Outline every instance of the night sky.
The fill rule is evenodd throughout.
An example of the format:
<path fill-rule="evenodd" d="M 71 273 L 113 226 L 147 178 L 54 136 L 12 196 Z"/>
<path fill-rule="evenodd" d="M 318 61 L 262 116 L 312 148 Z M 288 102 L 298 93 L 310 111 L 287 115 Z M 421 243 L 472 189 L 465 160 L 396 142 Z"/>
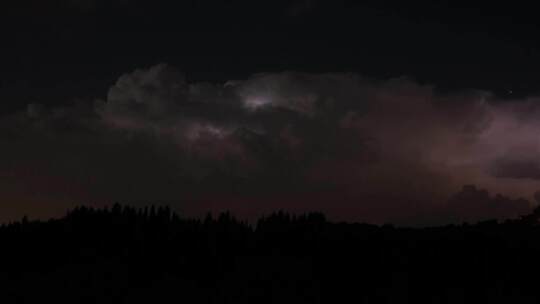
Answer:
<path fill-rule="evenodd" d="M 105 206 L 115 202 L 135 205 L 166 204 L 189 216 L 228 209 L 243 218 L 251 218 L 280 209 L 296 212 L 324 211 L 330 219 L 379 223 L 389 222 L 409 224 L 442 223 L 452 218 L 468 220 L 493 217 L 506 218 L 525 213 L 535 203 L 535 194 L 540 188 L 540 44 L 537 33 L 540 25 L 533 6 L 493 4 L 471 7 L 471 3 L 434 4 L 430 1 L 393 3 L 386 1 L 270 1 L 20 0 L 0 3 L 0 221 L 10 221 L 26 215 L 32 218 L 56 217 L 77 205 Z M 461 202 L 463 184 L 488 190 L 493 200 Z M 464 188 L 480 198 L 485 192 Z"/>

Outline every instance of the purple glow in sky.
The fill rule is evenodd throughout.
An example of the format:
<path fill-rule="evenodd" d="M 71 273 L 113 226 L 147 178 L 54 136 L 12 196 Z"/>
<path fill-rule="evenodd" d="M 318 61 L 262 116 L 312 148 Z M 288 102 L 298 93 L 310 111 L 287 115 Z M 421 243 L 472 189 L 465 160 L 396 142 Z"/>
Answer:
<path fill-rule="evenodd" d="M 28 111 L 1 118 L 3 156 L 0 162 L 0 176 L 4 182 L 1 190 L 5 198 L 18 203 L 6 218 L 32 212 L 37 204 L 58 204 L 58 208 L 43 208 L 46 212 L 36 212 L 37 216 L 53 214 L 62 207 L 83 203 L 102 204 L 118 201 L 129 203 L 165 202 L 187 213 L 229 209 L 240 214 L 258 215 L 279 208 L 293 210 L 323 210 L 333 218 L 377 222 L 413 222 L 431 218 L 444 218 L 449 198 L 466 184 L 473 184 L 490 192 L 532 200 L 534 193 L 540 189 L 540 122 L 540 108 L 535 97 L 503 101 L 486 91 L 460 91 L 439 94 L 432 86 L 420 84 L 408 78 L 399 78 L 377 81 L 354 74 L 315 74 L 290 72 L 259 74 L 245 80 L 219 84 L 188 82 L 180 71 L 168 65 L 158 65 L 125 74 L 110 89 L 106 99 L 88 101 L 65 107 L 47 107 L 37 104 L 28 105 Z M 497 209 L 497 216 L 517 216 L 527 208 L 522 202 L 511 202 Z M 495 213 L 487 203 L 479 213 L 489 217 Z"/>

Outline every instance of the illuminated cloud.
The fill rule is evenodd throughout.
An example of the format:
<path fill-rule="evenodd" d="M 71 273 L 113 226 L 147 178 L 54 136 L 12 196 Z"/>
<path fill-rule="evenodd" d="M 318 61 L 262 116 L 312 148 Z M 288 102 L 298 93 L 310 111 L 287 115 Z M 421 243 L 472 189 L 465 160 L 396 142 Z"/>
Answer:
<path fill-rule="evenodd" d="M 468 215 L 455 211 L 459 203 L 446 204 L 447 199 L 465 184 L 475 184 L 493 193 L 502 193 L 514 198 L 521 196 L 531 198 L 540 187 L 537 158 L 540 147 L 540 111 L 533 98 L 503 103 L 489 92 L 469 91 L 441 94 L 432 86 L 420 84 L 406 77 L 375 81 L 352 74 L 316 74 L 289 72 L 255 75 L 245 80 L 230 81 L 224 84 L 189 83 L 181 72 L 170 66 L 163 64 L 126 73 L 110 89 L 105 100 L 96 101 L 94 107 L 87 102 L 64 108 L 48 108 L 35 104 L 29 105 L 27 111 L 1 120 L 4 157 L 0 165 L 0 173 L 6 182 L 18 185 L 20 191 L 10 196 L 22 195 L 24 186 L 51 199 L 64 195 L 63 201 L 102 201 L 110 199 L 129 202 L 155 199 L 170 202 L 189 213 L 206 209 L 231 209 L 242 214 L 253 215 L 278 208 L 297 210 L 315 209 L 324 211 L 334 218 L 380 222 L 418 221 L 422 218 L 480 217 L 487 213 L 496 217 L 513 216 L 524 208 L 523 201 L 506 200 L 495 207 L 486 200 Z M 39 174 L 29 175 L 19 168 L 35 168 Z M 39 158 L 28 151 L 39 151 Z M 65 184 L 71 189 L 63 194 Z"/>

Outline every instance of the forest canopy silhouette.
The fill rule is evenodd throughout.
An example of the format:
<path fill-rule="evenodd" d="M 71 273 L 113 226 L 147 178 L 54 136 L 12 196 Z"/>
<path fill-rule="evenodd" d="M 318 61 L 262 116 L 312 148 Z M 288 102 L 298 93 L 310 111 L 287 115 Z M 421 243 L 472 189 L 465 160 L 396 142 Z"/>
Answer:
<path fill-rule="evenodd" d="M 487 301 L 494 303 L 532 303 L 540 298 L 535 281 L 539 270 L 540 209 L 513 220 L 488 220 L 473 224 L 462 224 L 423 228 L 408 228 L 328 221 L 323 213 L 291 214 L 279 211 L 260 218 L 252 224 L 238 220 L 228 212 L 197 219 L 180 217 L 168 207 L 151 207 L 137 208 L 116 204 L 109 208 L 76 207 L 62 218 L 45 221 L 24 219 L 0 226 L 0 236 L 3 248 L 0 252 L 2 294 L 0 298 L 3 303 L 32 303 L 46 299 L 54 299 L 55 303 L 136 303 L 182 301 L 193 303 L 328 303 L 347 300 L 363 303 L 417 303 Z"/>

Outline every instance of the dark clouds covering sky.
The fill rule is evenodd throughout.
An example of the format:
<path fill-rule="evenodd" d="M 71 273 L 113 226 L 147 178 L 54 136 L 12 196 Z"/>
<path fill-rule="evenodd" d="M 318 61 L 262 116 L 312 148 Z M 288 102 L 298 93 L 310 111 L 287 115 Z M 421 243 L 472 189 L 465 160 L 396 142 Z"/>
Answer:
<path fill-rule="evenodd" d="M 531 198 L 540 187 L 538 86 L 540 59 L 535 40 L 526 34 L 537 29 L 528 11 L 491 6 L 478 9 L 421 3 L 410 6 L 334 1 L 221 2 L 217 1 L 175 2 L 71 0 L 48 2 L 27 0 L 3 4 L 3 39 L 0 108 L 0 220 L 5 221 L 27 215 L 38 217 L 56 216 L 78 204 L 104 205 L 116 201 L 135 204 L 166 203 L 187 214 L 230 209 L 242 217 L 251 217 L 282 208 L 293 211 L 322 210 L 335 219 L 414 224 L 513 216 L 527 212 L 531 203 L 500 196 Z"/>

